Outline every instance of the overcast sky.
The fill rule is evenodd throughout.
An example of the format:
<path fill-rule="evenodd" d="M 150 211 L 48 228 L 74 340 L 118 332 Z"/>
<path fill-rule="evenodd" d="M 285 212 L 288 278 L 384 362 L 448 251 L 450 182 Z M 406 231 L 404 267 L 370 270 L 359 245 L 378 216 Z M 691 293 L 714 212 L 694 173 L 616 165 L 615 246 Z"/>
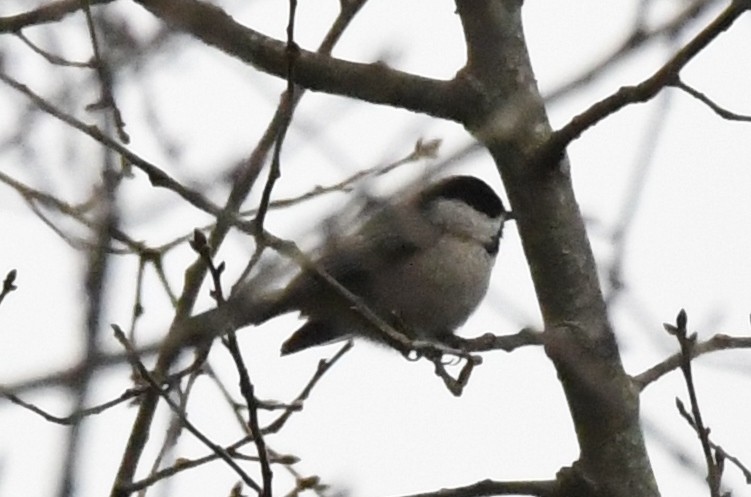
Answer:
<path fill-rule="evenodd" d="M 624 287 L 611 312 L 627 371 L 636 374 L 677 350 L 677 344 L 661 330 L 684 307 L 689 313 L 690 327 L 705 339 L 717 332 L 749 336 L 751 281 L 749 218 L 751 211 L 751 124 L 723 120 L 698 101 L 677 90 L 666 90 L 648 104 L 629 107 L 589 130 L 569 148 L 575 187 L 603 276 L 617 255 L 610 238 L 623 214 L 634 208 L 624 247 Z M 321 382 L 302 412 L 295 414 L 282 432 L 267 441 L 276 452 L 301 457 L 295 469 L 358 496 L 400 495 L 472 483 L 481 479 L 546 479 L 577 458 L 575 435 L 555 372 L 540 348 L 486 354 L 461 398 L 452 397 L 425 361 L 410 363 L 392 351 L 359 342 Z M 283 83 L 184 36 L 179 49 L 150 59 L 132 81 L 133 68 L 123 71 L 116 94 L 135 152 L 220 201 L 228 186 L 216 180 L 251 150 L 273 112 Z M 0 183 L 0 274 L 16 267 L 19 288 L 0 305 L 0 384 L 11 384 L 75 364 L 81 350 L 84 257 L 39 220 L 13 190 Z M 386 175 L 373 188 L 385 194 L 472 143 L 461 126 L 396 110 L 323 95 L 306 95 L 285 143 L 282 178 L 274 195 L 283 198 L 339 181 L 363 168 L 386 164 L 408 155 L 419 138 L 443 140 L 439 156 Z M 335 52 L 337 57 L 366 62 L 383 60 L 396 68 L 447 80 L 462 66 L 465 51 L 453 2 L 430 0 L 373 0 L 359 15 Z M 639 1 L 542 2 L 529 0 L 524 7 L 526 35 L 540 88 L 547 95 L 608 55 L 632 31 Z M 72 204 L 85 200 L 97 178 L 102 151 L 85 137 L 63 138 L 63 126 L 51 120 L 39 126 L 33 151 L 7 144 L 26 100 L 5 85 L 0 88 L 0 162 L 0 171 L 36 187 L 51 190 Z M 65 430 L 5 401 L 0 404 L 0 495 L 50 495 L 56 489 Z M 677 371 L 644 391 L 642 404 L 650 455 L 663 496 L 707 495 L 702 474 L 682 466 L 672 450 L 678 445 L 702 471 L 700 445 L 674 408 L 674 397 L 687 398 Z M 724 352 L 696 361 L 697 385 L 707 421 L 718 444 L 751 464 L 749 354 Z M 542 323 L 515 227 L 505 231 L 488 298 L 459 334 L 509 333 Z M 318 360 L 337 351 L 336 344 L 279 359 L 277 349 L 297 323 L 295 316 L 287 316 L 239 334 L 259 398 L 291 400 L 315 370 Z M 683 70 L 682 79 L 734 112 L 751 114 L 751 59 L 748 51 L 751 23 L 746 15 Z M 555 128 L 621 86 L 641 82 L 720 11 L 721 2 L 675 39 L 654 42 L 548 107 Z M 171 194 L 153 189 L 138 171 L 123 187 L 122 220 L 133 237 L 157 246 L 211 221 L 207 216 L 179 204 Z M 85 423 L 80 496 L 100 496 L 108 492 L 136 411 L 132 406 L 120 406 Z M 347 197 L 337 194 L 294 208 L 270 213 L 269 230 L 309 246 L 318 232 L 310 227 L 346 204 Z M 191 398 L 190 419 L 216 439 L 228 444 L 239 431 L 210 380 L 200 379 Z M 8 33 L 0 38 L 6 71 L 43 95 L 54 96 L 57 85 L 45 62 Z M 86 60 L 91 54 L 81 14 L 59 23 L 25 31 L 35 42 L 69 59 Z M 129 325 L 137 261 L 126 256 L 114 258 L 106 312 L 106 322 Z M 225 494 L 238 478 L 219 462 L 180 475 L 167 490 L 172 495 Z M 236 19 L 269 35 L 284 37 L 286 1 L 223 2 Z M 330 23 L 338 1 L 300 2 L 296 40 L 312 50 Z M 152 272 L 146 276 L 146 312 L 141 325 L 145 338 L 161 336 L 170 318 L 169 303 Z M 96 379 L 90 403 L 112 399 L 129 386 L 129 370 L 117 367 Z M 450 170 L 480 175 L 506 198 L 490 157 L 480 151 Z M 237 236 L 220 253 L 230 279 L 241 272 L 249 254 L 250 241 Z M 57 414 L 65 415 L 72 406 L 64 393 L 41 388 L 23 398 Z M 142 38 L 155 31 L 159 23 L 130 1 L 104 7 L 136 19 Z M 166 262 L 167 277 L 177 291 L 192 254 L 185 248 L 172 252 Z M 228 355 L 216 346 L 210 361 L 227 385 L 236 385 Z M 654 0 L 649 26 L 671 16 L 684 1 Z M 186 433 L 178 449 L 179 456 L 198 457 L 207 451 Z M 751 494 L 734 469 L 726 470 L 735 497 Z M 29 8 L 26 0 L 7 0 L 0 5 L 0 17 Z M 154 135 L 148 103 L 161 121 L 163 135 Z M 80 226 L 63 222 L 67 233 L 85 235 Z M 156 449 L 154 443 L 143 460 L 142 476 Z M 283 469 L 275 470 L 279 482 L 290 482 Z M 73 113 L 92 122 L 92 115 L 76 108 Z M 107 335 L 105 349 L 116 350 L 118 345 Z M 165 418 L 153 427 L 156 434 L 166 426 Z M 211 306 L 206 288 L 200 306 Z"/>

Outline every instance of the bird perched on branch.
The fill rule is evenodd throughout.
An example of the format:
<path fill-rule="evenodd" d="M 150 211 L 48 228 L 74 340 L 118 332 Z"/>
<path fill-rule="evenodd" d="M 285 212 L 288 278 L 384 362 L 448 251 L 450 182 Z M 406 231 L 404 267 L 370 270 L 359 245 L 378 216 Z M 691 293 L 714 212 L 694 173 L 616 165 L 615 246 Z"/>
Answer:
<path fill-rule="evenodd" d="M 307 321 L 283 343 L 281 351 L 284 355 L 348 337 L 364 337 L 377 342 L 395 345 L 381 325 L 385 323 L 412 340 L 423 340 L 453 347 L 461 342 L 453 333 L 472 313 L 486 294 L 492 269 L 497 255 L 504 222 L 511 217 L 498 196 L 485 182 L 473 176 L 451 176 L 399 195 L 370 212 L 354 233 L 329 238 L 312 258 L 314 269 L 304 269 L 284 288 L 259 297 L 251 297 L 248 291 L 235 292 L 226 303 L 197 317 L 204 318 L 202 326 L 229 326 L 233 329 L 250 324 L 259 324 L 278 315 L 298 311 Z M 323 275 L 327 275 L 340 284 L 339 288 Z"/>

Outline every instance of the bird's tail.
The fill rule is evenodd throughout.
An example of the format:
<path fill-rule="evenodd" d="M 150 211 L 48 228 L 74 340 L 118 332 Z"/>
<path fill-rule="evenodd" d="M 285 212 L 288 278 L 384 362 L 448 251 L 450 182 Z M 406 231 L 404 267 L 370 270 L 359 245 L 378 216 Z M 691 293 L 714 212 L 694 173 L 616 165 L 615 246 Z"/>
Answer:
<path fill-rule="evenodd" d="M 241 291 L 234 294 L 224 303 L 212 309 L 191 317 L 180 323 L 181 328 L 180 341 L 185 345 L 194 345 L 208 341 L 251 324 L 259 324 L 280 314 L 287 312 L 282 305 L 278 293 L 273 293 L 262 296 L 253 296 L 246 292 Z"/>
<path fill-rule="evenodd" d="M 334 323 L 313 320 L 306 323 L 296 331 L 282 344 L 281 351 L 281 355 L 288 355 L 311 347 L 325 344 L 341 340 L 348 337 L 348 333 L 338 328 Z"/>

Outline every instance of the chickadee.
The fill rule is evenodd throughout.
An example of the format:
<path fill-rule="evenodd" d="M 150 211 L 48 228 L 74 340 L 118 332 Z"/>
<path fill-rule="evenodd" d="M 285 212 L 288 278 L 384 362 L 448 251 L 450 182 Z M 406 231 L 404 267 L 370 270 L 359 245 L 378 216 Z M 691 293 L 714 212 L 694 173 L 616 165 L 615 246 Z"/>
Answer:
<path fill-rule="evenodd" d="M 408 337 L 453 346 L 461 342 L 453 332 L 465 322 L 486 294 L 492 269 L 499 247 L 504 221 L 512 217 L 496 194 L 485 182 L 471 176 L 452 176 L 431 184 L 416 192 L 412 191 L 379 207 L 354 234 L 329 238 L 314 261 L 317 265 L 358 298 L 380 318 Z M 260 323 L 279 315 L 298 310 L 307 321 L 282 344 L 281 353 L 285 355 L 347 337 L 358 336 L 385 343 L 384 334 L 355 308 L 354 304 L 313 272 L 303 271 L 283 289 L 261 298 L 248 298 L 247 292 L 236 292 L 218 311 L 236 327 Z"/>

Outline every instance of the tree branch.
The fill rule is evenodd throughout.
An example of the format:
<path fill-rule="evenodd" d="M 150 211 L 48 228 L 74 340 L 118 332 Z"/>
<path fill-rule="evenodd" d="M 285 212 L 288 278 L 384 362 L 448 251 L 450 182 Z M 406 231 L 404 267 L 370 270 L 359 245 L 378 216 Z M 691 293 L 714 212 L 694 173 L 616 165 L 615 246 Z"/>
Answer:
<path fill-rule="evenodd" d="M 751 122 L 751 115 L 744 115 L 730 111 L 722 107 L 711 99 L 704 93 L 688 85 L 678 78 L 670 85 L 681 90 L 703 103 L 708 107 L 716 114 L 724 119 L 734 121 Z"/>
<path fill-rule="evenodd" d="M 164 391 L 153 376 L 140 361 L 135 351 L 130 344 L 122 331 L 118 327 L 113 325 L 113 329 L 115 336 L 127 351 L 131 363 L 137 371 L 141 378 L 147 382 L 153 391 L 157 393 L 168 405 L 174 414 L 188 431 L 226 463 L 243 481 L 247 485 L 260 493 L 262 488 L 235 462 L 230 454 L 221 446 L 215 443 L 190 422 L 185 414 L 177 403 L 169 396 L 168 392 Z M 120 490 L 127 493 L 132 489 L 127 488 L 130 483 L 124 484 Z"/>
<path fill-rule="evenodd" d="M 542 480 L 538 481 L 504 481 L 485 480 L 466 486 L 440 490 L 436 491 L 410 495 L 404 497 L 479 497 L 499 495 L 529 495 L 541 497 L 552 497 L 557 486 L 555 481 Z"/>
<path fill-rule="evenodd" d="M 104 133 L 96 125 L 88 125 L 75 117 L 62 111 L 24 85 L 7 74 L 0 72 L 0 80 L 17 91 L 23 94 L 37 106 L 45 112 L 87 135 L 123 157 L 128 162 L 145 173 L 153 186 L 166 188 L 176 193 L 182 198 L 195 207 L 216 216 L 221 214 L 222 210 L 199 193 L 184 186 L 161 169 L 142 158 Z"/>
<path fill-rule="evenodd" d="M 20 14 L 4 17 L 0 17 L 0 33 L 16 32 L 26 27 L 58 21 L 64 18 L 64 17 L 81 9 L 82 5 L 81 0 L 59 0 Z M 88 0 L 89 5 L 108 3 L 113 0 Z"/>
<path fill-rule="evenodd" d="M 462 349 L 471 352 L 476 352 L 496 350 L 501 350 L 509 352 L 524 346 L 535 345 L 542 345 L 543 341 L 544 333 L 529 328 L 525 328 L 514 334 L 497 336 L 491 333 L 487 333 L 478 337 L 464 340 Z"/>
<path fill-rule="evenodd" d="M 579 89 L 584 85 L 602 77 L 618 63 L 645 47 L 650 42 L 661 41 L 667 38 L 674 39 L 679 36 L 706 11 L 714 6 L 719 0 L 694 0 L 687 3 L 679 13 L 662 24 L 652 27 L 646 21 L 644 13 L 646 3 L 642 2 L 634 28 L 612 51 L 580 74 L 551 91 L 545 97 L 548 104 L 573 91 Z"/>
<path fill-rule="evenodd" d="M 467 117 L 468 101 L 474 93 L 460 81 L 441 81 L 414 75 L 390 68 L 381 63 L 366 64 L 347 61 L 301 49 L 295 63 L 295 83 L 311 90 L 355 98 L 367 102 L 388 105 L 461 122 Z M 178 3 L 168 0 L 138 0 L 139 4 L 174 28 L 184 31 L 232 56 L 250 64 L 262 71 L 284 78 L 287 70 L 286 43 L 271 38 L 238 23 L 227 13 L 219 7 L 197 0 L 182 0 Z"/>
<path fill-rule="evenodd" d="M 695 344 L 691 349 L 691 357 L 692 359 L 705 354 L 718 351 L 742 348 L 751 348 L 751 337 L 734 337 L 723 334 L 717 334 L 705 341 Z M 680 367 L 682 359 L 682 354 L 677 352 L 666 359 L 632 378 L 632 380 L 639 390 L 643 390 L 666 374 Z"/>
<path fill-rule="evenodd" d="M 483 94 L 482 106 L 474 111 L 477 118 L 464 124 L 489 150 L 501 174 L 513 210 L 545 326 L 544 339 L 545 351 L 554 364 L 563 387 L 576 431 L 581 456 L 575 467 L 583 479 L 604 495 L 631 497 L 657 496 L 658 491 L 640 427 L 638 396 L 623 368 L 600 287 L 594 258 L 573 188 L 567 160 L 559 155 L 546 162 L 536 160 L 538 150 L 551 140 L 552 133 L 542 98 L 539 93 L 524 39 L 521 16 L 522 0 L 455 0 L 465 32 L 469 62 L 462 72 Z"/>
<path fill-rule="evenodd" d="M 726 30 L 744 13 L 751 8 L 751 3 L 747 0 L 734 0 L 727 8 L 716 17 L 713 21 L 682 48 L 665 64 L 651 76 L 635 86 L 624 86 L 615 93 L 594 104 L 588 109 L 575 117 L 567 124 L 553 134 L 534 160 L 535 163 L 557 163 L 568 144 L 580 136 L 583 132 L 627 105 L 648 101 L 667 86 L 674 84 L 681 70 L 699 53 L 720 34 Z"/>
<path fill-rule="evenodd" d="M 209 244 L 212 250 L 216 250 L 222 242 L 243 202 L 249 193 L 262 168 L 268 153 L 284 123 L 284 109 L 279 107 L 262 137 L 248 159 L 243 162 L 224 207 L 219 214 L 216 225 L 209 239 Z M 111 492 L 111 497 L 123 497 L 129 494 L 128 486 L 132 481 L 142 453 L 148 439 L 159 396 L 151 392 L 142 399 Z M 181 324 L 191 312 L 206 271 L 206 263 L 199 257 L 185 272 L 185 285 L 176 307 L 176 316 L 159 353 L 156 370 L 165 373 L 170 367 L 180 349 L 174 347 L 173 334 L 181 329 Z M 344 31 L 350 24 L 366 0 L 353 0 L 341 3 L 340 11 L 319 47 L 321 54 L 329 54 Z M 220 9 L 204 5 L 194 1 L 182 3 L 179 5 L 163 2 L 156 2 L 168 11 L 189 12 L 200 15 L 194 21 L 201 25 L 201 13 L 190 9 L 191 5 L 199 4 L 206 8 L 207 22 L 211 19 L 211 13 L 226 21 L 234 22 Z M 292 112 L 304 92 L 296 91 L 290 108 Z"/>

